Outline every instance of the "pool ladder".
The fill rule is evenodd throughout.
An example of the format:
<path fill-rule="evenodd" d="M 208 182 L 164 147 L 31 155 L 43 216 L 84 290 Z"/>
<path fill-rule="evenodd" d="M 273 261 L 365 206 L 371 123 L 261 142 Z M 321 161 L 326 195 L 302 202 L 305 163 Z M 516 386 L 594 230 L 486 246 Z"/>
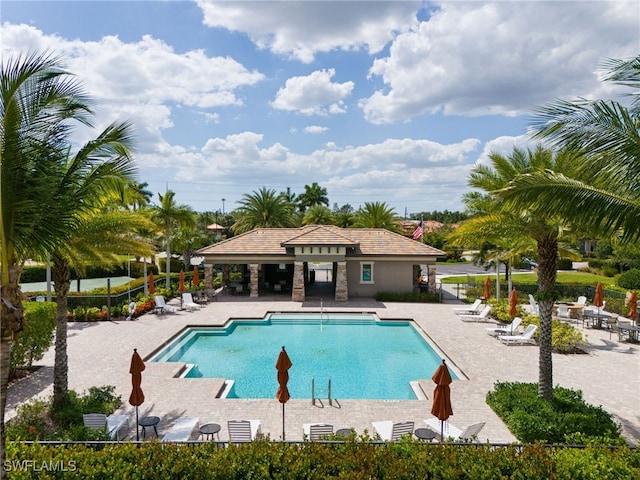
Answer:
<path fill-rule="evenodd" d="M 311 386 L 311 391 L 312 405 L 315 405 L 316 400 L 315 393 L 315 380 L 313 376 L 312 375 Z M 329 377 L 328 382 L 328 399 L 329 405 L 332 405 L 331 388 L 331 377 Z"/>

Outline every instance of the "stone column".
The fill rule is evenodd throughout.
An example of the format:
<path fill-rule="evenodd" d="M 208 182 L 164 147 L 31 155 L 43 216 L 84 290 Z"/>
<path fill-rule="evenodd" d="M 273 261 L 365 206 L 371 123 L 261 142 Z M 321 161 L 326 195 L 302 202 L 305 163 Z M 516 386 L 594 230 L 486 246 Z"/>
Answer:
<path fill-rule="evenodd" d="M 213 265 L 205 264 L 205 288 L 208 289 L 212 289 L 213 287 Z"/>
<path fill-rule="evenodd" d="M 259 287 L 258 283 L 259 279 L 259 264 L 249 264 L 250 274 L 250 297 L 258 297 L 258 293 Z"/>
<path fill-rule="evenodd" d="M 434 264 L 432 265 L 428 265 L 428 291 L 431 293 L 436 293 L 436 265 Z"/>
<path fill-rule="evenodd" d="M 348 287 L 346 267 L 346 262 L 337 262 L 337 267 L 335 289 L 335 301 L 348 301 Z"/>
<path fill-rule="evenodd" d="M 304 270 L 304 262 L 294 262 L 293 284 L 292 289 L 292 301 L 304 302 L 305 300 Z"/>

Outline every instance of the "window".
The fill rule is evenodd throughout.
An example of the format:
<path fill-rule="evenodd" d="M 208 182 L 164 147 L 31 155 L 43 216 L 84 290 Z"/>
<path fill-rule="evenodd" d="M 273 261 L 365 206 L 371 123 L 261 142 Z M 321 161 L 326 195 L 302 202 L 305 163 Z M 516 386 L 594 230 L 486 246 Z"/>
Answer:
<path fill-rule="evenodd" d="M 373 263 L 361 263 L 360 266 L 361 266 L 361 270 L 360 283 L 374 283 L 373 278 Z"/>

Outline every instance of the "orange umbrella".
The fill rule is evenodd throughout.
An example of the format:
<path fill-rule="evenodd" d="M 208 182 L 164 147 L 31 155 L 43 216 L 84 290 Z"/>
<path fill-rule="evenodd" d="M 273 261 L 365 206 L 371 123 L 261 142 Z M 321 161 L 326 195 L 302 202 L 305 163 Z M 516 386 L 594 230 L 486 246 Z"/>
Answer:
<path fill-rule="evenodd" d="M 198 267 L 196 266 L 195 265 L 193 272 L 193 280 L 192 278 L 193 285 L 198 286 L 200 282 L 199 275 Z"/>
<path fill-rule="evenodd" d="M 595 296 L 593 301 L 593 305 L 599 308 L 603 306 L 603 293 L 602 286 L 600 282 L 598 282 L 596 287 Z"/>
<path fill-rule="evenodd" d="M 289 377 L 288 370 L 292 365 L 284 346 L 283 346 L 276 363 L 275 367 L 278 372 L 277 377 L 279 385 L 276 395 L 276 397 L 282 405 L 282 413 L 283 431 L 282 440 L 285 441 L 285 403 L 289 400 L 290 396 L 287 386 Z"/>
<path fill-rule="evenodd" d="M 135 348 L 132 356 L 130 368 L 130 373 L 132 377 L 132 391 L 128 401 L 131 405 L 136 407 L 136 432 L 137 440 L 139 440 L 138 419 L 138 408 L 145 400 L 144 394 L 141 388 L 141 381 L 142 379 L 141 372 L 145 370 L 145 365 L 139 354 L 137 352 Z"/>
<path fill-rule="evenodd" d="M 452 382 L 450 373 L 444 359 L 443 359 L 442 363 L 433 375 L 432 379 L 436 385 L 432 404 L 431 413 L 441 421 L 441 439 L 443 438 L 444 428 L 444 423 L 453 413 L 450 398 L 450 388 L 449 386 Z"/>
<path fill-rule="evenodd" d="M 152 272 L 151 272 L 148 277 L 149 288 L 149 292 L 151 295 L 155 294 L 155 289 L 154 276 Z"/>
<path fill-rule="evenodd" d="M 638 315 L 637 312 L 637 305 L 638 301 L 637 292 L 633 291 L 630 296 L 629 301 L 629 305 L 630 309 L 628 314 L 631 319 L 635 321 Z"/>
<path fill-rule="evenodd" d="M 512 318 L 516 316 L 517 315 L 517 311 L 518 297 L 516 289 L 512 289 L 509 296 L 509 309 L 508 313 Z"/>
<path fill-rule="evenodd" d="M 484 294 L 483 296 L 486 301 L 490 296 L 491 281 L 489 277 L 487 277 L 484 284 Z"/>
<path fill-rule="evenodd" d="M 184 284 L 185 280 L 185 275 L 183 270 L 180 271 L 179 281 L 179 285 L 178 289 L 180 293 L 183 293 L 185 290 Z"/>

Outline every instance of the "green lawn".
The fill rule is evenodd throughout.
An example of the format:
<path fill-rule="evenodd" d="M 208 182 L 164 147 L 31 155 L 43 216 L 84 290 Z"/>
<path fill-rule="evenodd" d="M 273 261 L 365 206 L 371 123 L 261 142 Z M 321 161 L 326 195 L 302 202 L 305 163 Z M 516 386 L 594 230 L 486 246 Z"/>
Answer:
<path fill-rule="evenodd" d="M 592 274 L 584 272 L 574 272 L 562 271 L 557 273 L 557 284 L 568 284 L 591 285 L 595 286 L 598 282 L 602 283 L 603 287 L 611 288 L 615 287 L 615 278 Z M 521 284 L 537 284 L 537 273 L 515 273 L 513 276 L 515 282 Z M 466 277 L 460 276 L 454 276 L 452 277 L 446 277 L 442 279 L 442 283 L 449 284 L 455 284 L 465 282 Z M 480 274 L 478 275 L 469 275 L 469 277 L 474 277 L 477 282 L 484 282 L 487 276 L 495 281 L 495 274 Z M 505 275 L 501 275 L 501 282 L 506 282 Z"/>

